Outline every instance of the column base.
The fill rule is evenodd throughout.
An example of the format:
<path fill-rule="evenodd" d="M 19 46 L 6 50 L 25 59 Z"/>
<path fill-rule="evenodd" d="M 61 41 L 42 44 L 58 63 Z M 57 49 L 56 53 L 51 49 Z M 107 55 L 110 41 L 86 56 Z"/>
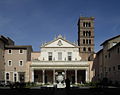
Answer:
<path fill-rule="evenodd" d="M 77 82 L 74 84 L 79 84 Z"/>

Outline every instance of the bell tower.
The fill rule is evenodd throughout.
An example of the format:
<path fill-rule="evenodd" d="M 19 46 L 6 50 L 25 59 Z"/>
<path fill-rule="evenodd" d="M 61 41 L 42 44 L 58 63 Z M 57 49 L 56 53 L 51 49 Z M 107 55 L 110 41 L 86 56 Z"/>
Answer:
<path fill-rule="evenodd" d="M 78 43 L 80 55 L 82 59 L 80 60 L 89 60 L 87 61 L 91 60 L 90 57 L 94 52 L 94 17 L 80 17 L 78 21 Z"/>

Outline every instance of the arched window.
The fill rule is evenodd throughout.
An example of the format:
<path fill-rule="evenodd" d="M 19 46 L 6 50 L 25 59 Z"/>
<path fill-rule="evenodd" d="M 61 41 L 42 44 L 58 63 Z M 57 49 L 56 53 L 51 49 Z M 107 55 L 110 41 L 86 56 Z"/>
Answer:
<path fill-rule="evenodd" d="M 88 39 L 86 39 L 86 44 L 88 44 Z"/>
<path fill-rule="evenodd" d="M 84 21 L 83 23 L 83 27 L 86 27 L 86 23 Z"/>
<path fill-rule="evenodd" d="M 85 39 L 83 39 L 83 44 L 85 44 Z"/>
<path fill-rule="evenodd" d="M 91 44 L 91 40 L 89 40 L 89 44 Z"/>
<path fill-rule="evenodd" d="M 89 46 L 88 51 L 91 52 L 91 48 Z"/>
<path fill-rule="evenodd" d="M 86 36 L 86 32 L 84 30 L 83 32 L 83 36 Z"/>
<path fill-rule="evenodd" d="M 91 36 L 91 31 L 88 32 L 89 36 Z"/>
<path fill-rule="evenodd" d="M 89 32 L 87 30 L 86 32 L 86 36 L 89 36 Z"/>
<path fill-rule="evenodd" d="M 6 73 L 6 80 L 9 80 L 9 73 Z"/>
<path fill-rule="evenodd" d="M 84 46 L 83 49 L 84 53 L 86 50 L 86 48 Z"/>
<path fill-rule="evenodd" d="M 89 27 L 91 27 L 91 23 L 90 22 L 88 23 Z"/>

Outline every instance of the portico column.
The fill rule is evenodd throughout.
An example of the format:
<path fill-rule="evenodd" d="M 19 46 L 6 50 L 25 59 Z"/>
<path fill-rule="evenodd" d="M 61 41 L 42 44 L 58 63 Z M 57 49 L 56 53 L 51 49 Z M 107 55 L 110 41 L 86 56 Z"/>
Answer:
<path fill-rule="evenodd" d="M 75 84 L 77 84 L 77 70 L 75 70 Z"/>
<path fill-rule="evenodd" d="M 86 70 L 86 82 L 88 82 L 88 70 Z"/>
<path fill-rule="evenodd" d="M 32 70 L 32 82 L 34 82 L 34 70 Z"/>
<path fill-rule="evenodd" d="M 43 84 L 45 84 L 45 70 L 42 70 L 43 80 Z"/>
<path fill-rule="evenodd" d="M 53 71 L 53 84 L 55 84 L 55 68 Z"/>
<path fill-rule="evenodd" d="M 66 78 L 66 69 L 64 70 L 65 74 L 65 80 Z"/>

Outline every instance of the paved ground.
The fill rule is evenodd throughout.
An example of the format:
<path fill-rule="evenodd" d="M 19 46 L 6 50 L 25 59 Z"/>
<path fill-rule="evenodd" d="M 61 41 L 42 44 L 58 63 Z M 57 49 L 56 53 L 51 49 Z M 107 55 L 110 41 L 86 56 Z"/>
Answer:
<path fill-rule="evenodd" d="M 42 89 L 38 88 L 40 89 L 0 89 L 0 95 L 120 95 L 120 89 L 118 88 L 106 88 L 102 89 L 104 88 L 100 89 L 96 89 L 84 88 L 73 88 L 66 90 L 67 89 L 62 89 L 48 88 L 40 88 Z"/>

